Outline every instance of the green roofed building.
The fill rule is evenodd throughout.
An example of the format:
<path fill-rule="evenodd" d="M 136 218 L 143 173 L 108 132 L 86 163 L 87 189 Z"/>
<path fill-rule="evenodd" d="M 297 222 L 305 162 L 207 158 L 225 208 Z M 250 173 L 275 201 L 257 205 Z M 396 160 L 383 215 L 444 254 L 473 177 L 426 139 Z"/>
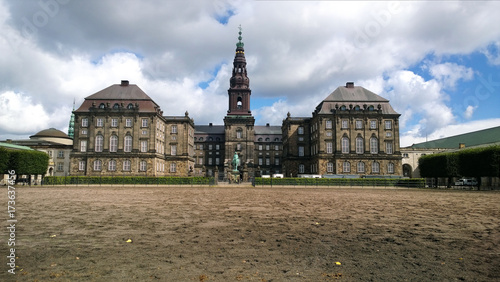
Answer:
<path fill-rule="evenodd" d="M 418 166 L 418 159 L 422 156 L 435 153 L 455 151 L 466 148 L 469 148 L 496 145 L 500 145 L 500 126 L 468 133 L 448 137 L 425 142 L 415 144 L 401 149 L 403 160 L 403 176 L 410 177 L 420 177 L 420 174 Z"/>

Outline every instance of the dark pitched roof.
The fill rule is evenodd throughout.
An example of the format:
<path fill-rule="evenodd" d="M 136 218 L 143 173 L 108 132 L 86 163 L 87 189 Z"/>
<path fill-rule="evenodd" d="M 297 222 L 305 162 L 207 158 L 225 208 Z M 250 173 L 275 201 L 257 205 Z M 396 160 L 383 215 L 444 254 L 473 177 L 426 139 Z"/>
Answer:
<path fill-rule="evenodd" d="M 255 135 L 282 135 L 281 126 L 254 126 L 255 131 Z"/>
<path fill-rule="evenodd" d="M 491 144 L 500 143 L 500 126 L 468 133 L 458 135 L 439 139 L 420 143 L 414 144 L 407 148 L 422 149 L 459 149 L 459 144 L 463 143 L 466 148 L 476 146 Z"/>
<path fill-rule="evenodd" d="M 347 83 L 351 86 L 340 86 L 330 94 L 318 105 L 316 109 L 318 114 L 329 114 L 337 107 L 353 105 L 362 107 L 363 105 L 374 106 L 376 110 L 380 104 L 382 114 L 389 114 L 400 115 L 392 107 L 389 103 L 389 100 L 386 99 L 362 87 Z"/>
<path fill-rule="evenodd" d="M 134 84 L 128 84 L 128 81 L 122 81 L 122 84 L 114 84 L 87 97 L 80 107 L 73 112 L 88 112 L 92 107 L 97 107 L 102 103 L 109 104 L 111 108 L 116 104 L 120 105 L 120 107 L 127 107 L 128 104 L 132 104 L 134 107 L 139 106 L 138 112 L 147 112 L 154 113 L 160 108 L 144 91 Z"/>
<path fill-rule="evenodd" d="M 84 99 L 95 100 L 123 100 L 121 99 L 130 100 L 145 100 L 152 101 L 152 99 L 141 89 L 136 85 L 134 84 L 121 85 L 123 84 L 114 84 L 87 97 Z"/>
<path fill-rule="evenodd" d="M 225 129 L 224 125 L 195 125 L 195 134 L 225 134 Z"/>

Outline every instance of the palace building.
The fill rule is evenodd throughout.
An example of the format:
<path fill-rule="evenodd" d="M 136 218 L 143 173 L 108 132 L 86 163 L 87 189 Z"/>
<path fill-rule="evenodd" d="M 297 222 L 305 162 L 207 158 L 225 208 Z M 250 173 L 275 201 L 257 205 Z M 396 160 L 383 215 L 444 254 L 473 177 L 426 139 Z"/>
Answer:
<path fill-rule="evenodd" d="M 74 127 L 69 126 L 74 139 L 70 160 L 70 175 L 111 176 L 116 175 L 167 176 L 215 176 L 225 180 L 232 169 L 231 161 L 235 153 L 240 157 L 240 176 L 244 180 L 265 174 L 283 174 L 288 177 L 310 174 L 332 175 L 387 176 L 401 176 L 402 172 L 399 144 L 399 116 L 386 99 L 362 87 L 356 86 L 350 82 L 338 88 L 318 104 L 311 117 L 292 117 L 290 112 L 280 125 L 256 125 L 251 110 L 251 92 L 243 44 L 240 29 L 228 92 L 228 109 L 222 125 L 196 125 L 187 112 L 182 116 L 165 116 L 159 105 L 137 86 L 124 80 L 87 97 L 81 106 L 74 111 Z"/>

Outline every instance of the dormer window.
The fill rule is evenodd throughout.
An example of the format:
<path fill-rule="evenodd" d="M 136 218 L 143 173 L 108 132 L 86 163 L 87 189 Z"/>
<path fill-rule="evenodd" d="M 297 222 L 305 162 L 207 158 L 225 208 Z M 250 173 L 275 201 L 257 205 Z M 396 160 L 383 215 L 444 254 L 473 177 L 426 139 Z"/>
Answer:
<path fill-rule="evenodd" d="M 100 109 L 104 109 L 105 108 L 105 104 L 103 103 L 102 102 L 99 106 Z"/>
<path fill-rule="evenodd" d="M 133 109 L 134 107 L 132 103 L 129 103 L 127 107 L 127 109 Z"/>
<path fill-rule="evenodd" d="M 113 109 L 116 109 L 114 110 L 119 109 L 119 105 L 120 104 L 116 103 L 113 105 Z"/>

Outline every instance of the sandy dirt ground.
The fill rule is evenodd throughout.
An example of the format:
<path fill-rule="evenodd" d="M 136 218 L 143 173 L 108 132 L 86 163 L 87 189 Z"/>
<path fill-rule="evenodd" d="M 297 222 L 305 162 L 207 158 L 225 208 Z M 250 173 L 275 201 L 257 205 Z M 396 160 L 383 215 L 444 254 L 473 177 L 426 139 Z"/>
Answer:
<path fill-rule="evenodd" d="M 355 188 L 257 188 L 239 187 L 97 187 L 18 188 L 16 192 L 16 270 L 14 275 L 8 273 L 7 257 L 9 232 L 6 227 L 1 233 L 0 281 L 339 281 L 500 281 L 500 191 L 462 191 L 411 189 Z M 3 207 L 3 226 L 7 226 L 7 188 L 1 190 L 0 202 Z"/>

